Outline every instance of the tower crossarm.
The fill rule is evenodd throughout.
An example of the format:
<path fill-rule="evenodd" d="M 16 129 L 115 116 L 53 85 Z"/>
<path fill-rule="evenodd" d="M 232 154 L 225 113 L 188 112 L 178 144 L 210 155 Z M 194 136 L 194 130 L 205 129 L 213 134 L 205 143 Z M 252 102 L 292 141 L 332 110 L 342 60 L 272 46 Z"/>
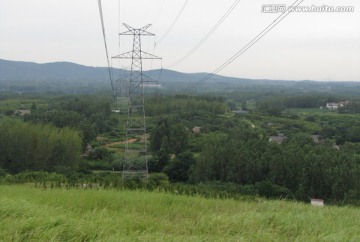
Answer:
<path fill-rule="evenodd" d="M 149 53 L 144 51 L 139 51 L 142 59 L 157 59 L 161 60 L 162 58 Z M 128 59 L 133 59 L 133 51 L 129 51 L 115 56 L 113 57 L 111 58 Z"/>
<path fill-rule="evenodd" d="M 146 30 L 152 25 L 150 24 L 149 24 L 141 28 L 137 29 L 130 26 L 124 23 L 124 26 L 129 30 L 124 32 L 123 32 L 118 35 L 135 35 L 150 36 L 154 36 L 156 35 L 147 31 Z"/>

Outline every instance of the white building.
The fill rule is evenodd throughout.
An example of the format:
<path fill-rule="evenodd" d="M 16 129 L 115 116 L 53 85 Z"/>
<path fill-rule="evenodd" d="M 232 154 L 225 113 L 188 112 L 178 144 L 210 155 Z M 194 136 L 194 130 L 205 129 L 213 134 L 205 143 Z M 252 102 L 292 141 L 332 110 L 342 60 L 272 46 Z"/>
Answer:
<path fill-rule="evenodd" d="M 328 103 L 326 104 L 326 108 L 332 110 L 336 110 L 340 107 L 344 107 L 348 102 L 348 101 L 344 102 L 337 102 L 339 103 L 334 102 Z"/>

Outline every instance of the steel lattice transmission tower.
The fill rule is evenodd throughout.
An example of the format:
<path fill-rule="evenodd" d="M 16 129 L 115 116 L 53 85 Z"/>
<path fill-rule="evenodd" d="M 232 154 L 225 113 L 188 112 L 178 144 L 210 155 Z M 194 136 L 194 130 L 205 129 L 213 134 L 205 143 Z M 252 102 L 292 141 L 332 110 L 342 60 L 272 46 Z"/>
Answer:
<path fill-rule="evenodd" d="M 126 24 L 123 25 L 127 28 L 127 31 L 119 34 L 120 36 L 124 36 L 128 35 L 133 37 L 132 50 L 113 57 L 113 58 L 126 59 L 131 60 L 131 68 L 128 77 L 118 81 L 115 90 L 116 102 L 127 101 L 127 119 L 125 131 L 126 131 L 125 150 L 125 161 L 123 167 L 123 179 L 135 177 L 140 178 L 148 177 L 147 144 L 147 133 L 146 133 L 144 89 L 147 84 L 155 81 L 143 73 L 143 60 L 148 60 L 161 59 L 161 58 L 146 52 L 142 51 L 141 40 L 141 36 L 155 36 L 146 30 L 151 26 L 150 24 L 138 29 L 133 28 Z"/>

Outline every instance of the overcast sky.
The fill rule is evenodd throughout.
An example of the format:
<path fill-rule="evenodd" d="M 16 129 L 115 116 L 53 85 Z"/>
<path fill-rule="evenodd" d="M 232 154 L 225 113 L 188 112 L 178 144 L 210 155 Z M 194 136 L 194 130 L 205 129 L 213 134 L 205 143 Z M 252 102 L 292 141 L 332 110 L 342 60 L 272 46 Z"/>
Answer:
<path fill-rule="evenodd" d="M 345 81 L 360 81 L 360 0 L 306 0 L 300 5 L 309 6 L 354 6 L 354 13 L 310 13 L 302 12 L 292 13 L 245 53 L 218 74 L 237 77 L 296 80 Z M 63 61 L 68 61 L 91 66 L 107 66 L 98 9 L 97 0 L 0 0 L 0 59 L 27 61 L 41 63 Z M 159 56 L 163 58 L 162 64 L 165 69 L 186 54 L 195 44 L 199 42 L 224 14 L 235 0 L 189 0 L 182 14 L 170 32 L 162 39 L 186 0 L 121 0 L 119 9 L 119 0 L 102 0 L 107 39 L 110 55 L 114 56 L 119 53 L 119 22 L 138 28 L 148 24 L 153 24 L 148 30 L 156 35 L 156 38 L 143 38 L 143 50 Z M 279 13 L 262 13 L 263 4 L 291 4 L 293 0 L 241 0 L 231 14 L 206 42 L 186 60 L 170 69 L 185 72 L 211 72 L 227 60 L 281 14 Z M 130 49 L 129 37 L 120 40 L 120 51 L 124 52 Z M 160 68 L 160 64 L 154 62 L 153 64 L 145 64 L 146 67 Z M 120 31 L 127 30 L 121 25 Z"/>

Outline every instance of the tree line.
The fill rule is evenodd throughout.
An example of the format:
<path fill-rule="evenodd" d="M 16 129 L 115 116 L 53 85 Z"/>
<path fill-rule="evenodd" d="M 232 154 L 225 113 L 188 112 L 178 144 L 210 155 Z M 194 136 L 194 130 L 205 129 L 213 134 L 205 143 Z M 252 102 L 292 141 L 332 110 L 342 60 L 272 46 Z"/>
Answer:
<path fill-rule="evenodd" d="M 202 129 L 200 134 L 195 134 L 190 131 L 196 121 L 176 113 L 172 113 L 154 120 L 150 135 L 150 148 L 152 155 L 149 166 L 150 170 L 154 172 L 163 172 L 167 174 L 171 182 L 185 182 L 195 184 L 210 182 L 232 183 L 241 186 L 254 186 L 261 194 L 271 197 L 281 195 L 304 200 L 314 197 L 329 199 L 339 202 L 343 200 L 360 198 L 360 183 L 358 177 L 360 173 L 360 153 L 357 136 L 358 120 L 354 117 L 338 115 L 329 116 L 315 115 L 310 121 L 298 120 L 308 125 L 314 124 L 324 140 L 319 144 L 315 144 L 311 136 L 312 132 L 308 132 L 302 127 L 291 124 L 289 128 L 297 130 L 286 134 L 290 137 L 281 144 L 269 142 L 269 132 L 261 126 L 254 127 L 237 116 L 219 119 L 219 115 L 202 115 L 202 127 L 214 122 L 214 130 Z M 295 98 L 293 105 L 305 105 L 306 96 Z M 250 119 L 258 116 L 268 121 L 268 117 L 254 113 L 246 116 Z M 333 139 L 342 146 L 339 151 L 333 147 L 334 143 Z M 314 97 L 310 100 L 327 100 L 329 99 Z M 165 103 L 161 106 L 171 105 L 171 102 Z M 344 125 L 350 127 L 344 127 L 343 132 L 339 131 Z M 315 101 L 310 106 L 320 104 Z M 288 118 L 284 116 L 283 120 L 293 120 Z M 187 107 L 189 110 L 197 105 Z"/>
<path fill-rule="evenodd" d="M 187 118 L 211 114 L 220 114 L 225 112 L 227 108 L 227 105 L 224 98 L 213 96 L 201 96 L 179 95 L 170 96 L 160 95 L 156 95 L 152 97 L 147 97 L 145 107 L 147 115 L 151 116 L 177 113 L 177 114 L 182 116 L 186 119 Z"/>
<path fill-rule="evenodd" d="M 111 132 L 116 124 L 118 124 L 118 119 L 112 116 L 110 105 L 112 100 L 107 98 L 94 96 L 95 97 L 85 96 L 81 96 L 79 97 L 63 97 L 59 99 L 52 100 L 49 105 L 48 109 L 35 111 L 24 117 L 24 121 L 36 124 L 51 124 L 59 128 L 69 127 L 77 130 L 81 133 L 84 146 L 94 140 L 99 133 Z"/>
<path fill-rule="evenodd" d="M 360 100 L 351 100 L 343 106 L 340 106 L 338 110 L 339 112 L 339 113 L 343 114 L 350 113 L 355 114 L 359 114 L 360 112 Z"/>
<path fill-rule="evenodd" d="M 0 167 L 12 173 L 16 173 L 28 170 L 36 170 L 55 171 L 65 169 L 77 169 L 79 165 L 80 154 L 82 145 L 81 137 L 78 131 L 67 128 L 60 129 L 47 125 L 38 125 L 6 120 L 1 122 L 0 123 Z"/>
<path fill-rule="evenodd" d="M 269 95 L 271 96 L 264 96 L 260 97 L 257 103 L 257 110 L 261 112 L 269 115 L 280 116 L 282 112 L 286 109 L 293 108 L 319 108 L 326 105 L 326 103 L 331 102 L 335 102 L 343 100 L 343 98 L 339 96 L 329 95 L 316 94 L 300 95 L 299 94 L 289 95 L 280 94 L 275 96 Z"/>
<path fill-rule="evenodd" d="M 360 198 L 360 182 L 358 178 L 360 174 L 360 155 L 355 144 L 347 143 L 339 150 L 334 149 L 331 144 L 315 144 L 310 136 L 305 134 L 298 134 L 291 137 L 280 145 L 273 142 L 269 142 L 268 138 L 256 130 L 249 127 L 241 127 L 227 134 L 214 134 L 208 140 L 198 160 L 189 171 L 189 181 L 196 183 L 210 181 L 232 182 L 242 185 L 249 185 L 266 184 L 268 196 L 275 195 L 279 188 L 283 188 L 283 193 L 288 196 L 304 200 L 311 198 L 331 199 L 337 201 Z"/>

